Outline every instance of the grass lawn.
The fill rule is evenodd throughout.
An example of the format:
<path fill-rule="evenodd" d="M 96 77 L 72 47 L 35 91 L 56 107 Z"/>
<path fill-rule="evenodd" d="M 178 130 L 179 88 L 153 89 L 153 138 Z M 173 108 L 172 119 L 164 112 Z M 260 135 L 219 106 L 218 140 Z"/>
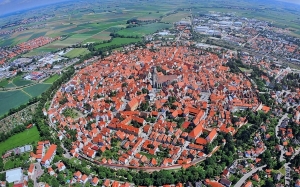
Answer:
<path fill-rule="evenodd" d="M 45 80 L 44 83 L 52 83 L 56 81 L 60 76 L 61 75 L 56 74 L 54 75 L 53 75 Z"/>
<path fill-rule="evenodd" d="M 155 158 L 156 160 L 158 157 L 158 156 L 147 153 L 143 152 L 139 152 L 140 154 L 145 156 L 149 159 Z"/>
<path fill-rule="evenodd" d="M 114 38 L 112 41 L 112 42 L 100 44 L 96 46 L 95 45 L 96 49 L 98 49 L 104 47 L 106 47 L 114 45 L 124 45 L 137 42 L 142 40 L 139 38 Z"/>
<path fill-rule="evenodd" d="M 87 49 L 85 48 L 75 48 L 73 49 L 64 55 L 65 56 L 69 58 L 73 58 L 86 55 L 87 54 L 91 52 Z"/>
<path fill-rule="evenodd" d="M 18 134 L 14 135 L 6 140 L 6 141 L 0 143 L 0 156 L 3 153 L 16 147 L 22 146 L 28 144 L 32 144 L 30 143 L 36 142 L 40 140 L 40 135 L 38 130 L 36 126 L 35 126 L 30 129 L 25 130 L 25 131 Z"/>
<path fill-rule="evenodd" d="M 286 173 L 285 167 L 280 168 L 278 171 L 280 171 L 281 174 L 285 175 Z"/>
<path fill-rule="evenodd" d="M 22 86 L 32 83 L 32 81 L 26 80 L 23 79 L 21 75 L 18 76 L 13 79 L 13 84 L 15 84 L 17 86 Z"/>
<path fill-rule="evenodd" d="M 253 70 L 252 69 L 248 69 L 240 67 L 237 67 L 243 72 L 248 73 L 252 73 Z"/>
<path fill-rule="evenodd" d="M 9 160 L 5 163 L 4 170 L 7 170 L 11 168 L 14 168 L 14 162 L 11 160 Z"/>
<path fill-rule="evenodd" d="M 19 167 L 23 167 L 24 165 L 24 163 L 28 162 L 28 159 L 30 155 L 29 152 L 13 157 L 7 159 L 4 166 L 4 170 L 7 170 Z"/>

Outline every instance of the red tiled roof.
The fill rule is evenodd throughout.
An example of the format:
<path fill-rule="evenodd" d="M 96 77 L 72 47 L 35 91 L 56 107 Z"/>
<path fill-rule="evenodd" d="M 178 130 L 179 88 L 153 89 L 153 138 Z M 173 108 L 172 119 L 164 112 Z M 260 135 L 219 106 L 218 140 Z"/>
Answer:
<path fill-rule="evenodd" d="M 44 163 L 51 158 L 55 151 L 56 151 L 57 145 L 53 144 L 49 147 L 49 148 L 47 152 L 43 158 L 42 157 L 41 163 L 43 164 Z"/>

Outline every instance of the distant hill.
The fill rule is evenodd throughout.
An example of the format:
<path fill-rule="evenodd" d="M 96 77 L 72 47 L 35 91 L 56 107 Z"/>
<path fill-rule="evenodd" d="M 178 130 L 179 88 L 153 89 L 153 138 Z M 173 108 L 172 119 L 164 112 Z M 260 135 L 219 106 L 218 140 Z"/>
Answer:
<path fill-rule="evenodd" d="M 71 1 L 69 0 L 50 0 L 52 1 L 46 0 L 38 0 L 40 1 L 32 0 L 0 0 L 0 16 L 1 16 L 29 9 L 46 5 L 58 3 L 62 2 Z"/>

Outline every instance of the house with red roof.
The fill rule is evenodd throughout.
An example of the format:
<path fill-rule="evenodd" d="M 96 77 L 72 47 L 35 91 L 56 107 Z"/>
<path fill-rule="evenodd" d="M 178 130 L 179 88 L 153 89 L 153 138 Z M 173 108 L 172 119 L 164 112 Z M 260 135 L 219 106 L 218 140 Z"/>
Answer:
<path fill-rule="evenodd" d="M 213 128 L 213 129 L 206 138 L 206 141 L 209 143 L 213 141 L 217 136 L 217 132 L 216 128 Z"/>
<path fill-rule="evenodd" d="M 43 166 L 48 167 L 54 158 L 54 157 L 56 154 L 57 145 L 53 144 L 51 144 L 44 157 L 42 158 L 41 163 Z"/>
<path fill-rule="evenodd" d="M 203 119 L 188 135 L 188 137 L 187 137 L 189 141 L 194 140 L 202 134 L 203 130 L 203 125 L 205 121 Z"/>
<path fill-rule="evenodd" d="M 66 168 L 63 162 L 59 162 L 58 164 L 57 162 L 57 168 L 59 172 L 60 172 L 66 169 Z"/>
<path fill-rule="evenodd" d="M 85 174 L 81 176 L 83 177 L 80 178 L 80 182 L 84 184 L 88 181 L 88 176 Z"/>
<path fill-rule="evenodd" d="M 28 176 L 31 180 L 35 172 L 35 167 L 33 163 L 31 163 L 29 168 L 28 171 Z"/>
<path fill-rule="evenodd" d="M 97 186 L 99 182 L 99 179 L 96 177 L 95 177 L 91 180 L 91 184 L 94 186 Z"/>
<path fill-rule="evenodd" d="M 130 100 L 127 104 L 127 109 L 131 111 L 135 111 L 139 105 L 139 100 L 136 98 L 134 98 Z"/>

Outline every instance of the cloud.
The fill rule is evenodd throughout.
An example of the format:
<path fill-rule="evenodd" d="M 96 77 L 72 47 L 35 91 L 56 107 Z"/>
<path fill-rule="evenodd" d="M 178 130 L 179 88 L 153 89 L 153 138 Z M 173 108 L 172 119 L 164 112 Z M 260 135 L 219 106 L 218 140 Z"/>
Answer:
<path fill-rule="evenodd" d="M 0 5 L 3 5 L 11 3 L 11 0 L 2 0 L 1 2 L 0 0 Z"/>
<path fill-rule="evenodd" d="M 285 2 L 289 3 L 298 4 L 300 5 L 300 0 L 279 0 L 277 1 Z"/>

